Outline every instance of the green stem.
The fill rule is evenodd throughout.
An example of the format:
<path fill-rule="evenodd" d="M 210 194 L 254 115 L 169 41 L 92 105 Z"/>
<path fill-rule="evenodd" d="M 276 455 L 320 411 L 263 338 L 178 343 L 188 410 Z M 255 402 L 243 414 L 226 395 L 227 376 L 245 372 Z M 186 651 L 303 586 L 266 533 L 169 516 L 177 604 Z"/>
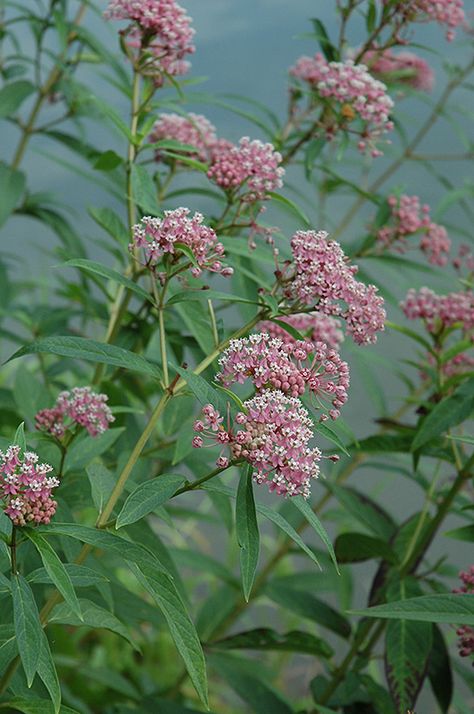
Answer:
<path fill-rule="evenodd" d="M 18 571 L 17 570 L 17 526 L 13 525 L 10 545 L 11 555 L 11 569 L 12 575 L 16 575 Z"/>
<path fill-rule="evenodd" d="M 11 167 L 16 170 L 22 162 L 29 140 L 35 131 L 35 122 L 44 102 L 52 88 L 61 77 L 64 71 L 60 66 L 64 63 L 69 47 L 76 38 L 75 28 L 81 23 L 89 2 L 83 2 L 80 6 L 72 23 L 72 28 L 67 38 L 66 47 L 59 57 L 55 66 L 42 86 L 38 88 L 38 93 L 28 118 L 22 130 L 22 134 L 13 158 Z"/>

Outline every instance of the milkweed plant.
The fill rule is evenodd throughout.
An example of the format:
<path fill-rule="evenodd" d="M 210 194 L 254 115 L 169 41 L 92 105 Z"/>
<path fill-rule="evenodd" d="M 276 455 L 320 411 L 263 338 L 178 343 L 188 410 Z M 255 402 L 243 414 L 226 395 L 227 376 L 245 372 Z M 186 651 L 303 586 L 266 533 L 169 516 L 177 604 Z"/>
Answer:
<path fill-rule="evenodd" d="M 33 714 L 191 714 L 195 712 L 277 714 L 407 714 L 472 712 L 474 700 L 474 514 L 472 417 L 474 398 L 473 187 L 466 170 L 474 145 L 464 131 L 473 66 L 469 10 L 461 0 L 336 0 L 293 39 L 294 59 L 280 85 L 281 115 L 251 96 L 205 94 L 191 68 L 200 43 L 187 9 L 174 0 L 8 0 L 1 3 L 0 114 L 6 137 L 0 169 L 2 243 L 0 294 L 2 344 L 0 462 L 0 710 Z M 90 200 L 77 189 L 72 208 L 44 187 L 52 159 L 60 176 L 92 186 Z M 432 153 L 426 148 L 433 131 L 446 140 Z M 39 247 L 48 267 L 32 270 Z M 298 13 L 298 3 L 288 3 L 287 13 Z M 437 46 L 422 42 L 427 31 Z"/>

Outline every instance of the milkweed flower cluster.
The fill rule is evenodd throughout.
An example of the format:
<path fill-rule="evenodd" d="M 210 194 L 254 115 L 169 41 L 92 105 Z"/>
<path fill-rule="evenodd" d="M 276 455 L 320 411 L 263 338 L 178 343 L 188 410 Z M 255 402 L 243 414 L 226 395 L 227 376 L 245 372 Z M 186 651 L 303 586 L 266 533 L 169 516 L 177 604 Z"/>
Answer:
<path fill-rule="evenodd" d="M 150 142 L 158 142 L 162 140 L 173 140 L 178 142 L 196 147 L 196 154 L 186 154 L 195 157 L 203 161 L 208 161 L 210 150 L 217 141 L 216 130 L 213 124 L 203 115 L 192 113 L 186 116 L 173 113 L 159 115 L 148 138 Z M 156 161 L 164 158 L 158 149 L 155 154 Z"/>
<path fill-rule="evenodd" d="M 441 267 L 447 264 L 451 245 L 451 241 L 444 226 L 434 223 L 430 216 L 430 207 L 426 204 L 422 205 L 418 196 L 401 195 L 400 197 L 390 196 L 388 202 L 391 211 L 390 224 L 385 226 L 378 231 L 377 237 L 382 244 L 387 247 L 394 245 L 399 252 L 405 252 L 407 245 L 407 237 L 414 234 L 420 235 L 419 249 L 427 256 L 430 263 Z"/>
<path fill-rule="evenodd" d="M 390 48 L 382 50 L 373 49 L 364 53 L 361 60 L 368 68 L 373 75 L 385 82 L 394 82 L 407 85 L 419 90 L 430 92 L 433 88 L 434 82 L 434 73 L 432 69 L 426 61 L 414 53 L 406 51 L 395 54 Z"/>
<path fill-rule="evenodd" d="M 227 387 L 235 383 L 243 383 L 250 378 L 256 390 L 275 389 L 295 397 L 301 396 L 307 389 L 315 397 L 319 407 L 324 408 L 329 405 L 329 416 L 336 420 L 340 415 L 340 408 L 347 402 L 349 382 L 349 369 L 347 363 L 342 360 L 338 352 L 321 342 L 299 341 L 287 343 L 262 331 L 244 338 L 231 341 L 219 360 L 220 370 L 216 378 Z M 323 413 L 321 420 L 327 419 L 327 414 Z"/>
<path fill-rule="evenodd" d="M 446 36 L 449 42 L 454 38 L 454 29 L 464 23 L 465 17 L 463 0 L 400 0 L 397 4 L 397 12 L 402 21 L 407 23 L 414 22 L 425 22 L 434 21 L 441 25 L 447 26 Z M 393 0 L 383 0 L 385 4 Z"/>
<path fill-rule="evenodd" d="M 243 187 L 245 201 L 252 202 L 268 198 L 268 193 L 282 187 L 282 178 L 285 172 L 281 165 L 282 157 L 271 143 L 265 143 L 259 140 L 252 140 L 248 137 L 242 137 L 237 146 L 225 140 L 217 143 L 212 147 L 212 161 L 207 176 L 225 191 L 235 191 Z"/>
<path fill-rule="evenodd" d="M 59 485 L 59 480 L 50 474 L 54 469 L 47 463 L 40 463 L 37 453 L 25 451 L 22 456 L 19 445 L 10 445 L 5 452 L 0 451 L 0 497 L 4 504 L 4 511 L 16 526 L 24 526 L 29 523 L 38 524 L 42 523 L 47 524 L 55 514 L 57 502 L 51 498 L 52 491 Z"/>
<path fill-rule="evenodd" d="M 271 492 L 275 491 L 278 495 L 295 496 L 300 494 L 307 499 L 310 494 L 311 481 L 319 476 L 319 462 L 322 457 L 320 450 L 309 446 L 313 433 L 311 427 L 312 423 L 307 411 L 297 398 L 290 397 L 278 390 L 264 390 L 244 403 L 245 413 L 241 412 L 235 416 L 236 429 L 223 427 L 223 418 L 211 404 L 203 408 L 203 418 L 195 422 L 194 429 L 200 434 L 193 439 L 193 446 L 198 449 L 204 445 L 203 436 L 223 447 L 229 447 L 233 459 L 245 459 L 253 468 L 253 479 L 259 484 L 267 483 Z M 228 462 L 226 458 L 221 456 L 217 463 L 224 467 Z"/>
<path fill-rule="evenodd" d="M 328 347 L 334 350 L 339 350 L 344 338 L 339 321 L 335 318 L 322 313 L 314 312 L 278 317 L 278 321 L 287 324 L 298 331 L 305 339 L 310 340 L 313 344 L 319 342 L 325 343 Z M 277 337 L 286 344 L 294 344 L 297 340 L 283 327 L 275 322 L 269 320 L 260 322 L 260 327 L 262 332 L 267 332 L 273 337 Z"/>
<path fill-rule="evenodd" d="M 328 234 L 324 231 L 297 231 L 291 241 L 293 260 L 283 278 L 285 296 L 290 300 L 305 305 L 312 305 L 321 313 L 342 318 L 345 322 L 347 330 L 357 344 L 370 344 L 376 341 L 377 332 L 383 331 L 386 316 L 383 298 L 379 296 L 376 286 L 365 284 L 356 280 L 357 266 L 350 264 L 339 243 L 327 239 Z"/>
<path fill-rule="evenodd" d="M 350 59 L 343 62 L 329 62 L 319 52 L 313 57 L 302 56 L 290 70 L 290 75 L 301 81 L 308 83 L 313 91 L 323 100 L 331 100 L 339 105 L 338 109 L 337 126 L 330 122 L 329 108 L 324 122 L 329 138 L 340 128 L 348 128 L 353 120 L 360 119 L 364 125 L 359 132 L 361 138 L 358 147 L 361 152 L 370 147 L 372 156 L 377 157 L 382 154 L 375 146 L 375 142 L 384 134 L 391 131 L 394 125 L 389 117 L 394 105 L 388 94 L 386 85 L 372 76 L 364 64 L 356 64 Z M 335 112 L 335 105 L 331 104 L 331 112 Z M 357 131 L 352 125 L 350 130 Z"/>
<path fill-rule="evenodd" d="M 468 657 L 474 654 L 474 628 L 467 625 L 465 625 L 458 628 L 456 632 L 459 638 L 458 645 L 459 653 L 461 657 Z M 453 592 L 459 594 L 469 594 L 474 595 L 474 565 L 471 565 L 468 571 L 461 571 L 459 574 L 462 584 L 459 588 L 454 589 Z"/>
<path fill-rule="evenodd" d="M 133 241 L 130 245 L 130 250 L 142 249 L 146 266 L 152 269 L 167 255 L 171 256 L 172 262 L 176 262 L 186 254 L 180 249 L 180 245 L 187 247 L 191 250 L 197 265 L 191 268 L 191 273 L 194 277 L 198 277 L 204 269 L 226 276 L 232 275 L 233 269 L 224 265 L 221 261 L 224 255 L 224 246 L 217 240 L 217 236 L 212 228 L 203 225 L 203 215 L 197 212 L 190 216 L 190 209 L 181 207 L 174 210 L 165 211 L 163 218 L 146 216 L 142 218 L 140 223 L 133 226 Z"/>
<path fill-rule="evenodd" d="M 427 287 L 423 287 L 419 290 L 410 289 L 401 305 L 407 318 L 424 320 L 427 330 L 432 333 L 437 333 L 451 327 L 457 326 L 466 331 L 474 329 L 474 294 L 470 290 L 450 293 L 446 295 L 439 295 Z"/>
<path fill-rule="evenodd" d="M 90 387 L 77 387 L 69 391 L 64 391 L 60 393 L 53 408 L 40 410 L 35 417 L 35 425 L 38 430 L 45 431 L 58 438 L 63 437 L 67 430 L 75 424 L 86 429 L 90 436 L 94 437 L 104 433 L 115 419 L 107 403 L 108 399 L 107 395 L 93 392 Z"/>
<path fill-rule="evenodd" d="M 195 47 L 192 42 L 195 32 L 191 25 L 191 19 L 183 8 L 174 0 L 111 0 L 105 14 L 106 19 L 119 20 L 127 20 L 133 23 L 125 32 L 129 47 L 138 50 L 141 67 L 144 74 L 153 76 L 158 84 L 162 83 L 162 75 L 166 74 L 174 76 L 186 74 L 189 69 L 190 65 L 185 59 L 187 55 L 194 53 Z"/>

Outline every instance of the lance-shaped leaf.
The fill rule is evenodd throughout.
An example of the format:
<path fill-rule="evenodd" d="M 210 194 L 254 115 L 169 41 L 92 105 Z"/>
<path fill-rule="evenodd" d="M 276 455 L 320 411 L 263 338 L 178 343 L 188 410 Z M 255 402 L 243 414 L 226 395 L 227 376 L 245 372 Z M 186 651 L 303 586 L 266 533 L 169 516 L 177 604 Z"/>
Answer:
<path fill-rule="evenodd" d="M 404 620 L 394 620 L 389 622 L 386 633 L 385 644 L 385 666 L 386 676 L 392 698 L 399 714 L 404 714 L 413 708 L 425 677 L 432 640 L 432 625 L 425 622 L 416 622 Z"/>
<path fill-rule="evenodd" d="M 241 475 L 237 492 L 236 507 L 236 530 L 237 538 L 240 549 L 240 561 L 243 591 L 245 600 L 249 600 L 259 556 L 260 540 L 255 505 L 251 473 L 251 467 L 248 467 Z"/>
<path fill-rule="evenodd" d="M 56 337 L 47 337 L 26 345 L 12 355 L 8 361 L 30 354 L 41 353 L 47 353 L 110 365 L 150 375 L 156 379 L 161 379 L 160 369 L 141 356 L 119 347 L 80 337 L 70 336 L 58 336 Z"/>
<path fill-rule="evenodd" d="M 19 696 L 11 698 L 6 701 L 0 703 L 0 709 L 5 709 L 19 712 L 23 712 L 23 714 L 57 714 L 53 704 L 46 699 L 34 698 L 27 698 Z M 79 714 L 78 711 L 67 706 L 61 705 L 59 710 L 59 714 Z"/>
<path fill-rule="evenodd" d="M 450 707 L 453 694 L 453 675 L 449 653 L 442 633 L 439 627 L 433 625 L 433 642 L 428 667 L 428 676 L 434 695 L 443 714 L 447 714 Z"/>
<path fill-rule="evenodd" d="M 61 709 L 61 690 L 57 673 L 52 656 L 48 640 L 43 630 L 40 653 L 37 672 L 43 682 L 50 695 L 53 705 L 55 714 L 59 713 Z"/>
<path fill-rule="evenodd" d="M 397 556 L 386 542 L 380 539 L 360 533 L 350 532 L 338 536 L 335 543 L 335 551 L 338 562 L 343 563 L 360 562 L 372 559 L 382 558 L 388 562 L 393 563 L 397 561 Z"/>
<path fill-rule="evenodd" d="M 351 614 L 387 619 L 400 619 L 438 623 L 462 624 L 474 626 L 474 595 L 468 594 L 436 594 L 434 595 L 425 595 L 392 602 L 360 610 L 352 610 Z"/>
<path fill-rule="evenodd" d="M 220 649 L 242 649 L 297 652 L 330 658 L 333 654 L 333 650 L 325 640 L 308 633 L 300 631 L 291 631 L 285 634 L 281 634 L 272 629 L 264 628 L 260 628 L 238 633 L 212 643 L 208 646 Z"/>
<path fill-rule="evenodd" d="M 25 673 L 28 685 L 31 686 L 38 667 L 42 642 L 43 632 L 39 617 L 38 609 L 31 589 L 28 583 L 22 575 L 17 574 L 12 577 L 13 618 L 18 649 Z"/>
<path fill-rule="evenodd" d="M 139 296 L 143 300 L 145 300 L 154 304 L 154 299 L 147 291 L 135 282 L 124 276 L 120 273 L 106 266 L 94 261 L 79 258 L 68 260 L 64 265 L 70 267 L 75 267 L 85 272 L 100 276 L 117 283 Z"/>
<path fill-rule="evenodd" d="M 82 620 L 82 616 L 79 603 L 72 583 L 68 573 L 60 559 L 51 545 L 41 534 L 32 529 L 25 529 L 24 531 L 28 538 L 32 541 L 39 553 L 46 571 L 66 602 L 79 619 Z"/>
<path fill-rule="evenodd" d="M 325 545 L 338 573 L 339 573 L 339 570 L 336 557 L 332 543 L 325 529 L 318 518 L 305 499 L 301 496 L 296 496 L 291 499 L 291 503 L 301 512 L 311 526 L 321 539 Z"/>
<path fill-rule="evenodd" d="M 135 522 L 150 513 L 170 499 L 174 494 L 185 482 L 185 477 L 172 474 L 161 474 L 160 476 L 140 484 L 127 498 L 117 518 L 116 525 L 116 529 Z"/>
<path fill-rule="evenodd" d="M 449 428 L 456 425 L 469 418 L 474 409 L 474 378 L 471 378 L 461 385 L 454 394 L 438 403 L 422 421 L 412 443 L 412 451 L 416 451 L 422 448 L 426 443 L 435 439 L 447 432 Z"/>
<path fill-rule="evenodd" d="M 107 610 L 86 599 L 80 599 L 80 603 L 82 615 L 80 620 L 67 603 L 61 603 L 55 607 L 50 618 L 50 622 L 55 622 L 79 627 L 83 626 L 106 629 L 117 634 L 129 642 L 135 650 L 140 651 L 139 647 L 135 644 L 126 626 L 114 615 Z"/>

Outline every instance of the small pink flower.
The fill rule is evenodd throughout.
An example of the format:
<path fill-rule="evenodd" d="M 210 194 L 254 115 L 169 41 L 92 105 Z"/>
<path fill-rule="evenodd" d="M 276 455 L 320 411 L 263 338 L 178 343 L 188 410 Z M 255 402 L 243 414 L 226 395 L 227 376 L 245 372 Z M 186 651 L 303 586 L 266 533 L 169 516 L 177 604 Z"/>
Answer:
<path fill-rule="evenodd" d="M 402 22 L 408 23 L 415 22 L 425 22 L 434 21 L 441 25 L 447 25 L 446 37 L 450 42 L 454 37 L 454 29 L 464 23 L 465 17 L 463 6 L 463 0 L 411 0 L 407 2 L 402 0 L 398 4 L 397 13 Z"/>
<path fill-rule="evenodd" d="M 157 84 L 163 84 L 163 74 L 175 76 L 185 74 L 191 65 L 184 58 L 196 50 L 192 42 L 195 32 L 191 25 L 191 19 L 175 0 L 111 0 L 105 14 L 106 19 L 119 20 L 128 20 L 133 24 L 124 31 L 129 47 L 137 50 L 143 72 L 154 77 Z"/>
<path fill-rule="evenodd" d="M 367 344 L 374 343 L 378 332 L 383 330 L 386 316 L 383 298 L 379 296 L 375 286 L 365 284 L 356 280 L 357 266 L 351 264 L 338 243 L 327 239 L 328 234 L 324 231 L 297 231 L 291 241 L 293 260 L 285 277 L 284 293 L 289 300 L 301 305 L 313 305 L 319 313 L 342 318 L 345 322 L 347 330 L 357 344 Z"/>
<path fill-rule="evenodd" d="M 0 451 L 0 498 L 4 503 L 4 510 L 15 525 L 22 526 L 32 523 L 49 523 L 56 510 L 57 504 L 51 497 L 52 490 L 59 485 L 58 479 L 49 475 L 53 469 L 49 464 L 40 464 L 37 453 L 31 452 L 25 452 L 21 457 L 19 445 L 12 445 L 4 452 Z"/>
<path fill-rule="evenodd" d="M 43 409 L 35 415 L 35 425 L 38 430 L 45 431 L 60 439 L 74 423 L 85 428 L 91 436 L 96 436 L 105 432 L 114 418 L 107 404 L 108 399 L 107 395 L 94 393 L 90 387 L 77 387 L 70 391 L 64 391 L 60 393 L 53 408 L 49 409 Z"/>
<path fill-rule="evenodd" d="M 337 103 L 339 112 L 337 124 L 328 125 L 328 138 L 332 137 L 336 131 L 357 119 L 361 120 L 363 126 L 359 132 L 362 138 L 358 145 L 359 151 L 365 151 L 368 147 L 374 157 L 382 154 L 375 146 L 375 142 L 384 134 L 392 130 L 393 126 L 390 116 L 394 105 L 392 99 L 388 96 L 385 84 L 372 77 L 365 64 L 355 64 L 350 58 L 344 62 L 329 62 L 318 52 L 314 57 L 301 57 L 290 70 L 290 75 L 310 85 L 312 91 L 322 99 Z"/>
<path fill-rule="evenodd" d="M 266 482 L 271 490 L 280 495 L 293 496 L 301 494 L 306 498 L 310 495 L 311 480 L 317 478 L 319 473 L 318 463 L 322 457 L 318 448 L 310 448 L 309 443 L 313 437 L 312 422 L 307 411 L 297 398 L 289 397 L 277 390 L 264 390 L 243 404 L 247 413 L 240 413 L 236 422 L 242 427 L 235 433 L 229 426 L 226 430 L 222 425 L 218 434 L 210 428 L 205 433 L 210 442 L 222 445 L 223 441 L 229 444 L 233 459 L 244 459 L 253 466 L 253 479 L 260 484 Z M 217 464 L 223 464 L 225 458 L 220 455 Z M 217 438 L 220 433 L 226 434 L 226 440 Z"/>
<path fill-rule="evenodd" d="M 410 319 L 423 319 L 428 330 L 434 333 L 441 329 L 445 329 L 457 325 L 464 330 L 469 331 L 474 328 L 474 293 L 469 290 L 450 293 L 446 295 L 438 295 L 425 286 L 418 291 L 413 289 L 409 290 L 401 306 L 406 316 Z"/>
<path fill-rule="evenodd" d="M 341 331 L 339 322 L 336 318 L 320 313 L 315 312 L 305 314 L 305 313 L 288 316 L 278 317 L 279 322 L 283 322 L 296 329 L 304 338 L 309 340 L 314 343 L 318 342 L 322 342 L 332 349 L 339 350 L 344 338 L 343 332 Z M 267 332 L 273 337 L 277 337 L 286 344 L 294 344 L 297 340 L 286 330 L 278 324 L 269 320 L 259 323 L 262 332 Z"/>
<path fill-rule="evenodd" d="M 434 72 L 426 61 L 412 52 L 401 52 L 396 54 L 389 48 L 381 51 L 376 49 L 368 51 L 362 56 L 361 61 L 368 66 L 371 73 L 378 77 L 383 81 L 388 82 L 393 81 L 399 84 L 405 84 L 413 87 L 417 89 L 429 92 L 432 90 L 434 82 Z"/>
<path fill-rule="evenodd" d="M 202 161 L 208 161 L 211 148 L 217 141 L 216 133 L 216 129 L 207 118 L 202 115 L 191 113 L 186 117 L 173 113 L 159 115 L 148 138 L 151 143 L 158 142 L 162 140 L 171 140 L 196 147 L 196 154 L 187 154 L 185 155 L 199 159 Z M 166 159 L 158 149 L 155 154 L 156 161 L 166 160 Z"/>
<path fill-rule="evenodd" d="M 282 177 L 285 171 L 280 165 L 282 158 L 270 143 L 264 143 L 258 140 L 251 141 L 248 136 L 240 139 L 238 146 L 224 140 L 218 142 L 212 147 L 211 158 L 211 164 L 207 176 L 225 190 L 234 191 L 241 188 L 246 201 L 251 202 L 268 199 L 268 192 L 273 191 L 282 186 Z"/>
<path fill-rule="evenodd" d="M 147 216 L 142 218 L 140 223 L 133 227 L 133 242 L 130 246 L 131 251 L 136 248 L 143 249 L 146 267 L 154 268 L 168 253 L 175 263 L 185 254 L 180 250 L 180 243 L 190 248 L 198 265 L 190 269 L 193 276 L 198 277 L 204 269 L 227 276 L 232 274 L 232 268 L 223 265 L 221 261 L 216 259 L 223 256 L 224 250 L 222 244 L 218 242 L 216 234 L 212 228 L 203 225 L 203 215 L 197 212 L 190 218 L 190 209 L 181 207 L 174 210 L 165 211 L 163 218 L 151 217 Z"/>
<path fill-rule="evenodd" d="M 456 632 L 459 638 L 458 646 L 460 657 L 468 657 L 474 655 L 474 628 L 467 625 L 465 625 L 458 628 Z M 471 565 L 469 570 L 460 572 L 459 574 L 462 584 L 459 588 L 453 589 L 453 592 L 462 595 L 468 594 L 472 597 L 474 594 L 474 565 Z"/>

